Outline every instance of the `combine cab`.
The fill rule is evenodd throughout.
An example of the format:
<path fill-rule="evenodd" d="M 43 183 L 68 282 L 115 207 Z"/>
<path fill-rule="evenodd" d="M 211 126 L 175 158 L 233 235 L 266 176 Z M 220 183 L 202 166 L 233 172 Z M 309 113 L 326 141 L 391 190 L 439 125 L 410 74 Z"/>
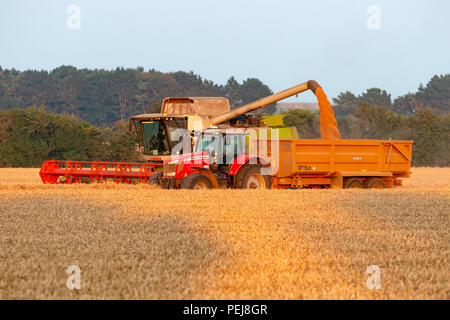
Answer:
<path fill-rule="evenodd" d="M 179 141 L 172 138 L 177 129 L 182 129 L 188 132 L 194 131 L 195 129 L 200 130 L 207 126 L 207 118 L 229 112 L 230 110 L 228 99 L 216 97 L 172 97 L 164 99 L 162 104 L 161 113 L 155 114 L 143 114 L 131 117 L 130 122 L 130 130 L 135 129 L 137 133 L 141 152 L 146 160 L 152 162 L 160 162 L 170 156 L 174 147 Z"/>

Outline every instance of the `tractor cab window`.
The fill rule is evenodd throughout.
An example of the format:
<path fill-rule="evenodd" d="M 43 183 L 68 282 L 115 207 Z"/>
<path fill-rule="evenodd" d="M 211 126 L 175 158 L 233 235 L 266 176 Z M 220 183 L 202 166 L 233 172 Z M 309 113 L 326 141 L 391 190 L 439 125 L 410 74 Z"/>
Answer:
<path fill-rule="evenodd" d="M 197 143 L 198 148 L 195 148 L 200 152 L 205 152 L 209 153 L 211 162 L 212 161 L 220 156 L 221 158 L 222 152 L 222 135 L 220 134 L 203 134 L 199 140 L 198 141 L 198 145 Z"/>
<path fill-rule="evenodd" d="M 158 155 L 170 155 L 170 150 L 169 145 L 167 140 L 167 136 L 165 127 L 162 121 L 156 120 L 154 121 L 145 121 L 141 122 L 142 130 L 142 134 L 144 145 L 145 153 L 148 154 L 157 156 Z"/>
<path fill-rule="evenodd" d="M 233 162 L 238 156 L 245 153 L 245 135 L 243 134 L 226 134 L 224 140 L 224 163 L 228 164 Z"/>
<path fill-rule="evenodd" d="M 199 137 L 195 146 L 195 152 L 208 152 L 210 156 L 210 162 L 213 163 L 214 162 L 218 164 L 229 164 L 233 162 L 237 157 L 245 152 L 245 135 L 241 134 L 233 134 L 211 133 L 205 133 Z"/>

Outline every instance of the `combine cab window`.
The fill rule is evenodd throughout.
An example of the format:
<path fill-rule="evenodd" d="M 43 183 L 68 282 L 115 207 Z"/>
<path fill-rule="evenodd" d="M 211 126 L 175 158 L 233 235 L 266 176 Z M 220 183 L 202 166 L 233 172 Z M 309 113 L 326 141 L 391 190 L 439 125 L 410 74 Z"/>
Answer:
<path fill-rule="evenodd" d="M 163 119 L 160 118 L 153 120 L 140 121 L 140 127 L 138 131 L 139 137 L 139 144 L 144 150 L 144 154 L 158 156 L 169 155 L 176 144 L 183 140 L 181 136 L 178 141 L 171 141 L 172 135 L 177 129 L 181 129 L 181 132 L 186 131 L 186 126 L 187 124 L 185 119 Z"/>
<path fill-rule="evenodd" d="M 166 131 L 162 121 L 145 121 L 141 122 L 142 130 L 142 134 L 144 145 L 145 153 L 152 155 L 166 155 L 170 154 L 169 144 L 168 146 Z"/>
<path fill-rule="evenodd" d="M 171 147 L 171 149 L 176 145 L 182 141 L 182 137 L 178 134 L 179 139 L 177 140 L 172 141 L 173 135 L 178 129 L 184 130 L 180 132 L 182 132 L 186 131 L 186 121 L 181 119 L 175 119 L 173 120 L 165 120 L 164 123 L 165 123 L 168 135 L 167 135 L 169 143 L 170 143 Z"/>

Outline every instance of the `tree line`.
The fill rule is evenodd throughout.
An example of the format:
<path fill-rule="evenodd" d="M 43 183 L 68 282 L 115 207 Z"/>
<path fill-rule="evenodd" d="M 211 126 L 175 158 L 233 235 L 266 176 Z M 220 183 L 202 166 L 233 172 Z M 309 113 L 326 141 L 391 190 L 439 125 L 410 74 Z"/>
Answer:
<path fill-rule="evenodd" d="M 39 167 L 43 161 L 53 159 L 62 160 L 139 162 L 143 160 L 136 149 L 137 139 L 135 132 L 128 130 L 128 123 L 119 120 L 112 127 L 100 128 L 71 116 L 45 112 L 44 108 L 38 109 L 31 107 L 26 109 L 14 109 L 0 112 L 0 167 Z M 343 139 L 397 139 L 414 140 L 413 151 L 413 166 L 450 166 L 450 113 L 440 115 L 428 110 L 421 110 L 409 116 L 402 115 L 367 102 L 361 102 L 357 104 L 355 113 L 339 120 L 338 125 Z M 283 120 L 285 126 L 296 126 L 301 138 L 320 138 L 320 126 L 318 114 L 307 110 L 292 110 L 287 112 Z"/>
<path fill-rule="evenodd" d="M 218 85 L 191 72 L 177 72 L 163 73 L 153 69 L 146 71 L 141 67 L 135 68 L 118 68 L 114 70 L 94 69 L 78 69 L 72 66 L 62 66 L 50 71 L 42 70 L 32 70 L 20 71 L 13 69 L 4 69 L 0 67 L 0 110 L 7 110 L 17 108 L 27 108 L 33 106 L 51 112 L 71 115 L 101 127 L 109 127 L 119 120 L 126 120 L 132 115 L 143 113 L 159 112 L 162 99 L 169 96 L 223 96 L 228 98 L 232 107 L 236 107 L 268 95 L 273 94 L 269 87 L 256 78 L 249 78 L 240 83 L 232 76 L 225 85 Z M 263 112 L 270 113 L 275 112 L 277 106 L 271 105 Z"/>
<path fill-rule="evenodd" d="M 450 73 L 443 75 L 435 75 L 426 85 L 420 84 L 417 92 L 404 95 L 397 98 L 392 101 L 391 96 L 388 92 L 379 88 L 370 88 L 363 93 L 357 96 L 349 91 L 341 93 L 333 99 L 335 112 L 338 119 L 354 114 L 357 106 L 359 102 L 366 102 L 372 105 L 376 105 L 400 114 L 407 115 L 411 115 L 422 110 L 429 110 L 438 114 L 444 114 L 450 112 Z"/>
<path fill-rule="evenodd" d="M 22 71 L 0 69 L 0 167 L 38 167 L 47 159 L 133 162 L 142 160 L 136 149 L 137 139 L 134 132 L 129 132 L 126 121 L 130 115 L 146 112 L 159 112 L 161 99 L 168 96 L 226 96 L 233 108 L 271 94 L 271 89 L 257 79 L 251 78 L 240 83 L 231 77 L 225 85 L 218 85 L 190 72 L 163 73 L 153 70 L 146 72 L 141 68 L 132 69 L 100 70 L 78 69 L 68 66 L 63 66 L 51 71 Z M 414 140 L 413 164 L 419 166 L 450 166 L 450 74 L 433 77 L 426 86 L 420 85 L 417 92 L 404 95 L 392 101 L 390 93 L 378 88 L 372 88 L 357 96 L 349 91 L 339 94 L 332 102 L 343 139 L 401 139 Z M 320 138 L 320 126 L 318 113 L 302 110 L 293 110 L 285 113 L 284 125 L 297 127 L 301 138 Z M 259 111 L 272 114 L 276 109 L 274 105 Z"/>
<path fill-rule="evenodd" d="M 128 123 L 124 121 L 118 121 L 110 128 L 100 128 L 92 125 L 88 122 L 80 120 L 72 116 L 46 112 L 43 108 L 39 109 L 31 107 L 26 109 L 13 109 L 5 111 L 0 111 L 0 167 L 40 167 L 45 160 L 111 161 L 132 162 L 138 162 L 142 160 L 140 154 L 136 151 L 137 138 L 135 133 L 128 130 Z"/>

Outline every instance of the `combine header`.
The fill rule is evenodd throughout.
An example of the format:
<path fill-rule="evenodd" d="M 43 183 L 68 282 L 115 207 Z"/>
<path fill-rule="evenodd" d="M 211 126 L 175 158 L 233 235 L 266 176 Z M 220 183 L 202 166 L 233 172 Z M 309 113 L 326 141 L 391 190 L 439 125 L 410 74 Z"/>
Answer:
<path fill-rule="evenodd" d="M 76 183 L 100 183 L 110 181 L 117 183 L 123 183 L 130 184 L 133 182 L 148 183 L 151 178 L 158 168 L 162 168 L 162 163 L 126 163 L 104 162 L 70 161 L 62 161 L 50 160 L 43 163 L 40 172 L 40 176 L 43 182 L 52 184 L 59 183 L 65 183 L 69 184 Z"/>

